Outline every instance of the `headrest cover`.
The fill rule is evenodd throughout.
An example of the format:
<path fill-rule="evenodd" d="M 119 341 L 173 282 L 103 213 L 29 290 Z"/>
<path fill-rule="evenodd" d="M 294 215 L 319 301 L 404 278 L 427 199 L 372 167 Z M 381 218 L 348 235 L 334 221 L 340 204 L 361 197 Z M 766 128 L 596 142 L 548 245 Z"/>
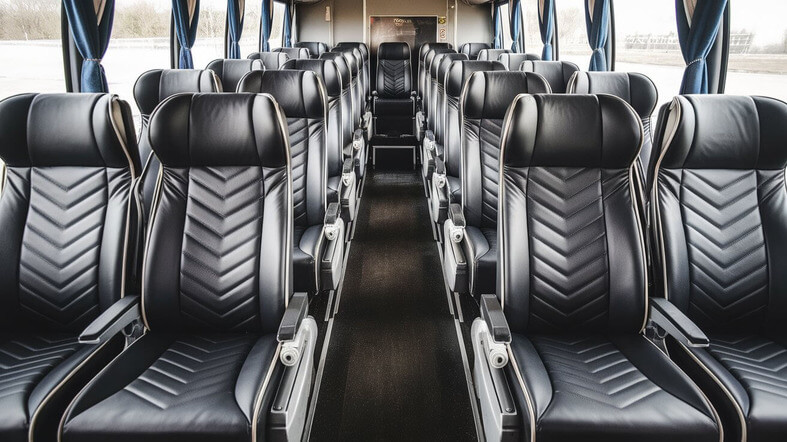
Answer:
<path fill-rule="evenodd" d="M 321 79 L 329 97 L 337 97 L 341 96 L 343 86 L 341 77 L 335 62 L 331 60 L 312 59 L 306 60 L 301 59 L 297 60 L 290 60 L 281 67 L 285 70 L 310 71 L 316 73 Z"/>
<path fill-rule="evenodd" d="M 501 151 L 503 165 L 513 167 L 576 167 L 622 169 L 631 167 L 640 150 L 643 136 L 640 119 L 627 103 L 617 97 L 609 95 L 549 95 L 520 95 L 514 101 L 504 123 Z"/>
<path fill-rule="evenodd" d="M 229 93 L 225 94 L 193 94 L 187 93 L 174 96 L 164 101 L 151 116 L 149 139 L 151 147 L 164 166 L 176 168 L 193 167 L 250 166 L 281 167 L 288 163 L 288 139 L 286 124 L 274 98 L 265 95 Z"/>
<path fill-rule="evenodd" d="M 241 78 L 250 71 L 257 70 L 263 70 L 265 69 L 261 60 L 257 59 L 217 59 L 210 63 L 207 68 L 215 73 L 221 81 L 223 92 L 234 92 Z"/>
<path fill-rule="evenodd" d="M 272 70 L 276 70 L 280 68 L 284 63 L 290 59 L 290 58 L 287 54 L 279 52 L 255 52 L 250 54 L 247 58 L 250 59 L 260 59 L 265 69 Z"/>
<path fill-rule="evenodd" d="M 783 170 L 787 165 L 787 103 L 769 97 L 716 95 L 687 95 L 674 97 L 669 113 L 664 138 L 667 145 L 660 167 L 667 168 L 715 169 L 740 169 Z"/>
<path fill-rule="evenodd" d="M 499 59 L 500 55 L 512 52 L 507 49 L 484 49 L 478 52 L 478 61 L 494 61 Z"/>
<path fill-rule="evenodd" d="M 378 60 L 410 60 L 411 55 L 409 46 L 407 43 L 399 42 L 386 42 L 379 45 L 377 53 Z"/>
<path fill-rule="evenodd" d="M 578 66 L 572 62 L 554 61 L 544 61 L 531 60 L 522 62 L 519 70 L 527 72 L 534 72 L 543 76 L 551 86 L 553 93 L 565 93 L 567 89 L 568 83 L 572 75 L 579 70 Z"/>
<path fill-rule="evenodd" d="M 324 87 L 316 73 L 310 71 L 279 70 L 281 71 L 255 71 L 248 74 L 242 79 L 238 87 L 238 92 L 262 93 L 271 95 L 275 99 L 287 118 L 325 118 L 325 103 L 323 97 Z"/>
<path fill-rule="evenodd" d="M 579 72 L 574 73 L 570 83 L 569 93 L 584 94 L 608 94 L 617 96 L 632 105 L 641 118 L 649 118 L 654 111 L 658 98 L 657 90 L 653 82 L 647 77 L 638 73 L 614 72 Z"/>
<path fill-rule="evenodd" d="M 486 61 L 469 60 L 465 61 L 456 61 L 451 63 L 447 72 L 445 90 L 447 95 L 453 97 L 457 98 L 461 96 L 462 90 L 465 84 L 468 80 L 475 72 L 492 71 L 506 71 L 505 66 L 497 61 Z"/>
<path fill-rule="evenodd" d="M 0 157 L 9 167 L 52 167 L 69 166 L 92 167 L 129 168 L 131 160 L 123 143 L 118 133 L 120 129 L 113 121 L 112 102 L 117 99 L 113 94 L 26 94 L 13 96 L 0 101 Z"/>
<path fill-rule="evenodd" d="M 345 56 L 343 54 L 336 52 L 328 52 L 321 55 L 319 59 L 324 60 L 333 61 L 335 64 L 341 79 L 342 89 L 345 90 L 351 88 L 351 76 L 350 67 Z"/>
<path fill-rule="evenodd" d="M 218 92 L 218 86 L 213 72 L 209 70 L 163 69 L 146 71 L 137 80 L 134 87 L 134 97 L 142 115 L 149 115 L 160 102 L 172 95 L 185 92 L 195 93 L 206 92 Z"/>
<path fill-rule="evenodd" d="M 279 52 L 287 54 L 291 59 L 306 59 L 310 58 L 310 52 L 307 48 L 291 47 L 280 47 L 282 48 L 277 48 L 272 51 L 275 52 Z"/>
<path fill-rule="evenodd" d="M 439 67 L 443 59 L 446 56 L 456 53 L 452 50 L 446 50 L 441 52 L 436 52 L 431 60 L 429 67 L 429 74 L 432 79 L 436 80 L 438 76 Z"/>
<path fill-rule="evenodd" d="M 369 61 L 369 51 L 368 47 L 365 43 L 359 42 L 340 42 L 333 48 L 349 48 L 358 49 L 362 56 L 364 60 Z"/>
<path fill-rule="evenodd" d="M 419 60 L 424 61 L 428 53 L 431 49 L 435 49 L 440 48 L 453 50 L 453 45 L 449 43 L 437 43 L 434 42 L 430 43 L 426 43 L 421 46 L 419 50 Z"/>
<path fill-rule="evenodd" d="M 532 73 L 503 71 L 494 71 L 492 72 L 475 72 L 469 79 L 463 91 L 464 96 L 462 104 L 464 118 L 475 119 L 503 119 L 510 104 L 520 94 L 535 94 L 550 93 L 549 87 L 541 76 Z"/>
<path fill-rule="evenodd" d="M 468 59 L 467 54 L 450 53 L 448 54 L 444 54 L 440 61 L 437 73 L 437 79 L 440 85 L 444 85 L 447 72 L 451 64 L 456 61 L 467 61 Z"/>
<path fill-rule="evenodd" d="M 525 61 L 536 61 L 541 60 L 539 56 L 535 54 L 523 53 L 514 53 L 507 52 L 499 54 L 497 60 L 505 65 L 508 70 L 519 70 L 519 66 Z"/>
<path fill-rule="evenodd" d="M 489 49 L 492 47 L 487 43 L 464 43 L 460 48 L 460 52 L 468 55 L 470 58 L 477 57 L 480 51 L 485 49 Z"/>

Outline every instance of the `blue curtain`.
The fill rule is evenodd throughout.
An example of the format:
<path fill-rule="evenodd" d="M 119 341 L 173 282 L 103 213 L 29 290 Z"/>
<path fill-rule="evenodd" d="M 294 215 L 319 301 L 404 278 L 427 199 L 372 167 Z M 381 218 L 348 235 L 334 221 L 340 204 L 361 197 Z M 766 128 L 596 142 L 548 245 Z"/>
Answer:
<path fill-rule="evenodd" d="M 241 4 L 242 0 L 228 0 L 227 15 L 228 26 L 229 46 L 228 57 L 232 59 L 237 59 L 241 58 L 241 52 L 239 42 L 241 38 L 244 22 L 244 12 Z"/>
<path fill-rule="evenodd" d="M 270 51 L 270 47 L 269 40 L 272 30 L 272 0 L 261 0 L 262 3 L 261 8 L 261 32 L 262 46 L 261 50 L 264 52 Z"/>
<path fill-rule="evenodd" d="M 292 47 L 291 25 L 292 17 L 290 11 L 290 3 L 288 0 L 285 4 L 284 17 L 283 29 L 284 47 Z"/>
<path fill-rule="evenodd" d="M 513 40 L 511 50 L 514 52 L 521 52 L 520 44 L 521 24 L 521 0 L 511 0 L 509 5 L 510 9 L 510 22 L 511 36 Z"/>
<path fill-rule="evenodd" d="M 684 0 L 676 0 L 676 12 L 680 45 L 684 60 L 687 65 L 684 72 L 680 94 L 707 94 L 709 86 L 707 64 L 707 57 L 715 41 L 727 2 L 727 0 L 698 0 L 691 19 L 687 17 Z"/>
<path fill-rule="evenodd" d="M 609 31 L 610 11 L 610 7 L 609 0 L 585 0 L 585 17 L 588 39 L 590 46 L 593 51 L 590 62 L 589 71 L 607 71 L 608 69 L 605 48 Z M 592 3 L 593 8 L 592 17 L 590 9 Z"/>
<path fill-rule="evenodd" d="M 502 24 L 500 14 L 500 8 L 497 4 L 493 3 L 492 5 L 493 13 L 493 30 L 494 34 L 493 47 L 495 49 L 502 49 Z"/>
<path fill-rule="evenodd" d="M 553 51 L 552 42 L 554 34 L 554 12 L 555 14 L 554 0 L 543 0 L 543 10 L 540 11 L 539 16 L 539 27 L 541 39 L 543 44 L 542 59 L 548 61 L 553 60 Z"/>
<path fill-rule="evenodd" d="M 112 28 L 114 12 L 114 0 L 106 0 L 103 6 L 103 11 L 99 10 L 101 17 L 99 21 L 93 1 L 75 0 L 64 0 L 63 4 L 66 11 L 68 22 L 73 34 L 76 46 L 83 59 L 80 82 L 80 92 L 108 92 L 108 86 L 106 76 L 101 61 L 108 47 Z"/>
<path fill-rule="evenodd" d="M 183 69 L 191 69 L 194 68 L 191 50 L 196 39 L 199 14 L 199 0 L 194 0 L 194 10 L 192 20 L 189 16 L 189 0 L 172 0 L 172 6 L 175 30 L 180 47 L 178 68 Z"/>

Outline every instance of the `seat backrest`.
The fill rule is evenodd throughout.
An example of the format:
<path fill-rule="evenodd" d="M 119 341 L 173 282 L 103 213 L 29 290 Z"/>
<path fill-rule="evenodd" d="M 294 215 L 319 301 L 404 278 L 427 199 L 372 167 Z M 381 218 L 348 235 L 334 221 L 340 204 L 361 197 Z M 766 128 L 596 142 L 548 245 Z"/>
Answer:
<path fill-rule="evenodd" d="M 787 195 L 785 184 L 785 168 L 787 164 L 787 104 L 773 98 L 718 95 L 688 95 L 674 97 L 667 120 L 664 142 L 656 169 L 656 178 L 651 205 L 656 244 L 659 254 L 656 274 L 664 276 L 657 293 L 666 297 L 702 328 L 710 332 L 744 330 L 751 332 L 783 331 L 787 313 Z"/>
<path fill-rule="evenodd" d="M 484 49 L 478 52 L 477 60 L 482 61 L 492 61 L 499 60 L 500 55 L 504 54 L 508 54 L 512 52 L 510 49 Z"/>
<path fill-rule="evenodd" d="M 320 79 L 325 88 L 327 109 L 325 125 L 326 135 L 326 156 L 328 177 L 340 176 L 342 172 L 344 141 L 341 98 L 343 89 L 342 76 L 335 62 L 331 60 L 291 60 L 283 66 L 283 70 L 313 71 Z"/>
<path fill-rule="evenodd" d="M 78 333 L 103 311 L 125 294 L 127 272 L 134 263 L 130 256 L 136 236 L 131 200 L 133 182 L 140 169 L 132 116 L 128 104 L 109 94 L 22 94 L 0 101 L 0 157 L 5 164 L 3 192 L 0 198 L 0 328 L 3 332 L 36 331 L 56 331 Z"/>
<path fill-rule="evenodd" d="M 379 45 L 377 53 L 378 60 L 376 90 L 380 98 L 396 99 L 409 98 L 412 90 L 411 55 L 409 44 L 401 42 L 386 42 Z"/>
<path fill-rule="evenodd" d="M 275 99 L 286 118 L 291 158 L 293 197 L 293 218 L 295 225 L 305 227 L 322 224 L 325 216 L 327 183 L 326 168 L 326 132 L 325 128 L 326 108 L 325 88 L 319 76 L 310 71 L 279 70 L 281 71 L 255 71 L 248 74 L 241 81 L 237 91 L 269 94 Z"/>
<path fill-rule="evenodd" d="M 481 228 L 496 228 L 499 172 L 499 153 L 503 122 L 508 107 L 519 94 L 537 94 L 549 92 L 549 87 L 543 77 L 533 73 L 498 71 L 476 72 L 471 76 L 464 87 L 460 103 L 461 133 L 461 172 L 462 204 L 467 224 Z"/>
<path fill-rule="evenodd" d="M 310 56 L 312 59 L 316 59 L 324 53 L 329 51 L 328 47 L 325 43 L 319 42 L 298 42 L 293 45 L 297 48 L 305 48 L 309 50 Z"/>
<path fill-rule="evenodd" d="M 438 126 L 438 122 L 442 117 L 440 113 L 441 104 L 439 100 L 440 96 L 438 80 L 438 73 L 442 60 L 447 56 L 455 54 L 453 50 L 449 50 L 444 52 L 436 52 L 431 59 L 428 76 L 429 80 L 428 93 L 429 107 L 428 105 L 429 112 L 427 115 L 427 127 L 433 131 L 437 136 Z"/>
<path fill-rule="evenodd" d="M 151 117 L 150 142 L 162 166 L 145 253 L 142 299 L 144 321 L 151 330 L 175 333 L 187 331 L 225 331 L 255 333 L 275 333 L 292 292 L 292 192 L 286 126 L 281 112 L 273 99 L 264 95 L 234 94 L 180 94 L 165 100 Z"/>
<path fill-rule="evenodd" d="M 261 60 L 257 59 L 218 59 L 211 62 L 206 68 L 214 72 L 220 80 L 223 92 L 235 92 L 238 83 L 245 74 L 253 70 L 265 70 Z"/>
<path fill-rule="evenodd" d="M 487 43 L 477 43 L 466 43 L 460 46 L 459 52 L 468 55 L 469 60 L 474 60 L 478 59 L 479 51 L 487 49 L 491 49 L 491 45 Z"/>
<path fill-rule="evenodd" d="M 311 58 L 311 54 L 309 49 L 300 47 L 282 47 L 271 50 L 273 52 L 277 52 L 286 54 L 290 59 L 307 59 Z"/>
<path fill-rule="evenodd" d="M 278 70 L 290 57 L 286 53 L 280 52 L 256 52 L 251 54 L 246 58 L 251 59 L 257 59 L 261 60 L 265 69 L 268 70 Z"/>
<path fill-rule="evenodd" d="M 371 95 L 371 78 L 370 71 L 371 67 L 370 58 L 370 52 L 367 45 L 361 42 L 340 42 L 334 47 L 339 49 L 348 48 L 356 49 L 360 52 L 362 60 L 361 70 L 363 74 L 362 82 L 365 92 L 365 96 L 368 97 Z"/>
<path fill-rule="evenodd" d="M 345 148 L 351 145 L 355 127 L 353 103 L 352 79 L 351 74 L 350 67 L 345 56 L 341 53 L 335 52 L 328 52 L 321 55 L 320 59 L 333 61 L 336 65 L 338 71 L 341 78 L 342 89 L 340 99 L 341 106 L 342 140 L 342 144 Z"/>
<path fill-rule="evenodd" d="M 424 84 L 426 80 L 427 67 L 425 64 L 426 57 L 430 50 L 438 48 L 449 49 L 453 50 L 453 46 L 449 43 L 437 43 L 434 42 L 422 44 L 419 50 L 417 81 L 419 82 L 416 86 L 419 97 L 424 98 L 425 90 L 425 86 Z"/>
<path fill-rule="evenodd" d="M 422 108 L 425 114 L 429 116 L 431 107 L 433 102 L 432 93 L 431 67 L 437 55 L 445 53 L 455 53 L 453 49 L 443 47 L 431 48 L 426 55 L 424 62 L 424 94 L 422 98 Z M 426 124 L 430 124 L 429 119 Z"/>
<path fill-rule="evenodd" d="M 575 63 L 560 61 L 545 61 L 530 60 L 522 62 L 518 70 L 526 72 L 534 72 L 543 76 L 550 85 L 553 93 L 566 93 L 569 81 L 574 73 L 580 70 Z"/>
<path fill-rule="evenodd" d="M 638 73 L 616 72 L 585 72 L 577 71 L 570 80 L 567 93 L 582 94 L 608 94 L 617 96 L 630 104 L 640 117 L 644 131 L 643 145 L 639 155 L 643 173 L 648 170 L 652 151 L 652 140 L 651 117 L 658 100 L 658 94 L 655 84 L 646 76 Z M 643 185 L 646 181 L 646 177 L 642 176 Z"/>
<path fill-rule="evenodd" d="M 437 68 L 436 81 L 436 89 L 433 95 L 435 99 L 434 104 L 435 113 L 432 114 L 435 115 L 434 126 L 434 132 L 437 143 L 442 145 L 444 142 L 445 104 L 445 83 L 446 75 L 451 64 L 456 61 L 464 61 L 468 60 L 467 55 L 455 53 L 445 53 L 439 60 L 439 64 Z"/>
<path fill-rule="evenodd" d="M 536 54 L 524 53 L 519 53 L 506 52 L 499 54 L 497 60 L 501 62 L 505 66 L 507 70 L 518 70 L 521 65 L 524 61 L 536 61 L 540 60 L 540 56 Z"/>
<path fill-rule="evenodd" d="M 361 52 L 356 48 L 345 47 L 337 49 L 338 52 L 344 55 L 350 69 L 351 77 L 351 87 L 352 91 L 354 127 L 359 127 L 363 113 L 364 105 L 363 94 L 364 94 L 362 81 L 363 73 L 363 60 Z"/>
<path fill-rule="evenodd" d="M 522 95 L 514 101 L 506 118 L 501 145 L 501 159 L 498 243 L 498 294 L 512 332 L 550 334 L 572 331 L 592 333 L 638 333 L 644 328 L 646 315 L 647 272 L 643 232 L 634 183 L 634 165 L 641 143 L 641 123 L 629 105 L 617 97 L 606 95 L 549 95 Z"/>
<path fill-rule="evenodd" d="M 447 176 L 460 177 L 461 159 L 461 139 L 460 98 L 464 85 L 473 73 L 485 71 L 503 71 L 507 69 L 500 63 L 495 61 L 481 61 L 471 60 L 469 61 L 455 61 L 451 63 L 445 78 L 445 96 L 444 111 L 445 119 L 443 127 L 443 156 Z"/>

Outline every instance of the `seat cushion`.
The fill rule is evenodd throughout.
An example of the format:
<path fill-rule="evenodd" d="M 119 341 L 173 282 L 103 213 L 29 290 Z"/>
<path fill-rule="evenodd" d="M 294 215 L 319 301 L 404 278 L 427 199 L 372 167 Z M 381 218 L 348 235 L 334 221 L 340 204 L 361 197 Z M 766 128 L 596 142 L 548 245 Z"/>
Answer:
<path fill-rule="evenodd" d="M 297 292 L 314 292 L 317 288 L 317 276 L 316 257 L 319 256 L 323 241 L 322 225 L 316 225 L 307 228 L 296 226 L 293 231 L 293 245 L 294 289 Z"/>
<path fill-rule="evenodd" d="M 496 229 L 484 228 L 478 228 L 474 226 L 467 226 L 465 230 L 465 243 L 469 249 L 466 252 L 467 256 L 473 258 L 470 277 L 470 290 L 473 295 L 478 296 L 482 294 L 495 293 L 496 287 L 497 243 L 497 233 Z"/>
<path fill-rule="evenodd" d="M 537 432 L 536 440 L 543 441 L 574 440 L 581 435 L 584 440 L 625 441 L 719 441 L 719 431 L 710 405 L 696 386 L 654 345 L 641 335 L 614 336 L 592 335 L 576 333 L 557 336 L 535 336 L 513 335 L 511 347 L 515 364 L 508 364 L 507 374 L 517 397 L 520 416 L 527 416 L 528 407 L 515 371 L 519 369 L 531 400 Z"/>
<path fill-rule="evenodd" d="M 395 116 L 412 117 L 413 115 L 414 104 L 412 98 L 398 99 L 376 98 L 374 101 L 374 112 L 376 116 L 383 117 L 391 117 Z"/>
<path fill-rule="evenodd" d="M 274 369 L 277 345 L 276 335 L 230 334 L 175 336 L 151 332 L 139 339 L 123 353 L 80 394 L 67 414 L 62 440 L 86 442 L 95 441 L 250 441 L 255 401 L 269 371 Z M 279 384 L 272 379 L 267 385 Z"/>

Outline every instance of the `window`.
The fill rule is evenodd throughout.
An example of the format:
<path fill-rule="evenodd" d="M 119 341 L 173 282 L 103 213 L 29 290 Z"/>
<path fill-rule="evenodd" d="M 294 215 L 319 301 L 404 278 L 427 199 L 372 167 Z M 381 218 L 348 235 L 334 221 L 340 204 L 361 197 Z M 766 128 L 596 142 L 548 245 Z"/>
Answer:
<path fill-rule="evenodd" d="M 115 2 L 115 11 L 111 41 L 102 63 L 106 73 L 110 92 L 129 102 L 138 128 L 140 123 L 139 114 L 133 94 L 133 88 L 137 78 L 143 73 L 152 69 L 169 68 L 171 63 L 169 46 L 170 42 L 171 8 L 170 3 L 153 0 L 137 0 Z"/>
<path fill-rule="evenodd" d="M 540 35 L 538 1 L 534 0 L 522 0 L 522 9 L 524 17 L 524 28 L 523 30 L 525 42 L 525 52 L 536 54 L 540 57 L 543 51 L 543 46 Z"/>
<path fill-rule="evenodd" d="M 0 99 L 26 92 L 66 92 L 60 35 L 61 23 L 61 0 L 0 0 L 0 65 L 3 71 L 0 77 Z"/>
<path fill-rule="evenodd" d="M 241 58 L 245 58 L 248 54 L 260 51 L 261 4 L 261 0 L 247 0 L 245 6 L 244 24 L 240 42 L 241 52 Z"/>
<path fill-rule="evenodd" d="M 285 4 L 281 2 L 275 1 L 273 3 L 273 17 L 271 34 L 269 40 L 270 49 L 272 50 L 283 46 L 283 33 L 285 14 Z"/>
<path fill-rule="evenodd" d="M 782 0 L 734 0 L 730 6 L 730 44 L 725 94 L 765 95 L 787 101 L 787 23 L 783 20 L 787 13 L 787 4 Z"/>
<path fill-rule="evenodd" d="M 225 58 L 226 19 L 227 5 L 227 0 L 200 0 L 199 21 L 197 31 L 197 37 L 192 52 L 194 63 L 194 68 L 199 69 L 204 69 L 212 60 Z"/>
<path fill-rule="evenodd" d="M 556 15 L 559 51 L 559 59 L 563 61 L 569 61 L 575 63 L 582 70 L 587 70 L 589 66 L 592 52 L 588 42 L 585 20 L 585 11 L 584 6 L 585 0 L 555 0 Z M 649 3 L 669 3 L 663 0 L 653 2 L 646 2 Z M 639 0 L 629 0 L 638 3 L 646 3 Z"/>
<path fill-rule="evenodd" d="M 509 6 L 508 3 L 497 6 L 502 26 L 502 49 L 510 49 L 512 45 L 511 31 L 510 26 L 510 17 Z"/>
<path fill-rule="evenodd" d="M 647 76 L 656 84 L 659 96 L 659 105 L 669 101 L 679 92 L 685 65 L 680 49 L 677 33 L 674 2 L 663 1 L 617 0 L 614 3 L 616 42 L 616 58 L 615 67 L 617 71 L 639 72 Z"/>

